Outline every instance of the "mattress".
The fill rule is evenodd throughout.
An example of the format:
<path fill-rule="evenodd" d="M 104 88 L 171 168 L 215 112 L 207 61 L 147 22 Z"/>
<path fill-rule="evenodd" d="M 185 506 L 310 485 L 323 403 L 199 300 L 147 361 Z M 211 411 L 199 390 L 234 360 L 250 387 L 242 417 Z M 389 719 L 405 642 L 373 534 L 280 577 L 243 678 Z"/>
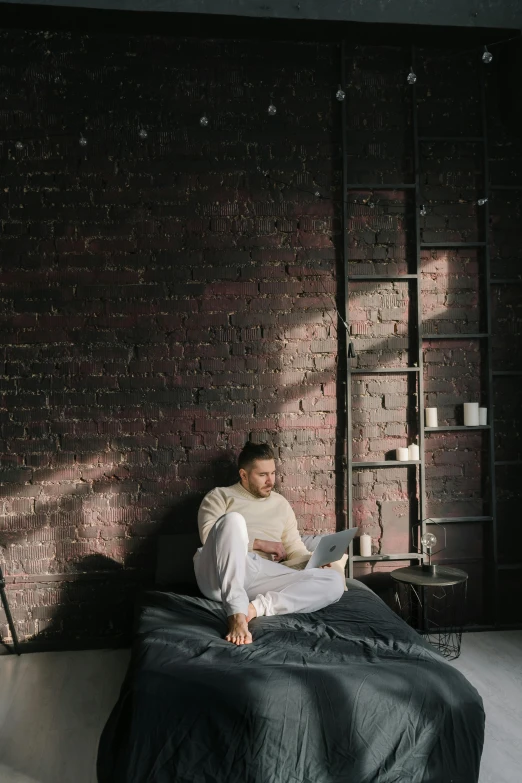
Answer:
<path fill-rule="evenodd" d="M 339 602 L 315 613 L 256 618 L 250 625 L 254 644 L 237 647 L 225 641 L 226 619 L 222 605 L 203 598 L 158 591 L 146 592 L 137 624 L 130 664 L 121 692 L 100 738 L 97 766 L 99 783 L 474 783 L 478 781 L 485 720 L 482 699 L 472 685 L 368 589 L 350 586 Z"/>

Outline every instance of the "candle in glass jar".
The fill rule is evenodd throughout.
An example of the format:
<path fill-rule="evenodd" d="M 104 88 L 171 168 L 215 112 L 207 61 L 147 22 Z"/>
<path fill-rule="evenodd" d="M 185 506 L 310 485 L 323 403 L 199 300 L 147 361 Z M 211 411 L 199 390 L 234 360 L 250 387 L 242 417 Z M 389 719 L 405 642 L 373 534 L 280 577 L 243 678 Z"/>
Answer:
<path fill-rule="evenodd" d="M 362 557 L 367 557 L 371 556 L 371 548 L 372 540 L 369 534 L 364 533 L 360 535 L 360 553 Z"/>
<path fill-rule="evenodd" d="M 437 415 L 437 408 L 435 407 L 425 408 L 426 427 L 434 428 L 438 426 Z"/>

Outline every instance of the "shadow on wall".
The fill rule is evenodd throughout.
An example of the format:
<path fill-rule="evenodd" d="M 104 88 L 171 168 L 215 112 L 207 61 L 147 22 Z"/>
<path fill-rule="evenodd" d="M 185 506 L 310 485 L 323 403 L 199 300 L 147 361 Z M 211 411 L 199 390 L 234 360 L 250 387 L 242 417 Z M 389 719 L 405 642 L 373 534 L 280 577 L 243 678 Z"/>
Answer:
<path fill-rule="evenodd" d="M 48 527 L 50 514 L 60 514 L 66 507 L 67 489 L 65 484 L 63 498 L 49 499 L 45 504 L 40 527 L 24 531 L 4 531 L 2 544 L 14 544 L 25 536 L 25 546 L 38 543 L 49 550 L 49 561 L 40 562 L 40 574 L 48 571 L 57 550 L 61 553 L 59 569 L 66 572 L 66 579 L 58 588 L 55 582 L 35 582 L 33 589 L 44 592 L 44 605 L 35 605 L 31 621 L 38 620 L 38 631 L 25 634 L 37 640 L 65 635 L 87 641 L 90 637 L 123 638 L 130 627 L 135 597 L 143 587 L 153 586 L 158 534 L 197 534 L 197 511 L 205 492 L 216 486 L 225 486 L 237 482 L 237 454 L 223 448 L 208 450 L 220 452 L 219 457 L 202 464 L 202 476 L 195 483 L 206 485 L 205 491 L 187 493 L 187 484 L 183 484 L 183 493 L 162 512 L 154 523 L 147 521 L 135 525 L 136 532 L 127 537 L 125 525 L 125 497 L 129 497 L 129 509 L 132 513 L 133 488 L 145 482 L 150 495 L 169 491 L 169 483 L 182 486 L 166 458 L 170 452 L 164 448 L 157 461 L 148 465 L 145 480 L 142 466 L 128 462 L 112 465 L 100 463 L 99 468 L 75 464 L 72 477 L 64 473 L 64 479 L 92 480 L 93 491 L 82 496 L 80 505 L 85 535 L 93 533 L 96 537 L 71 542 L 54 540 Z M 286 413 L 303 413 L 295 402 L 306 398 L 305 417 L 307 421 L 314 415 L 313 393 L 320 400 L 324 398 L 320 385 L 337 381 L 337 390 L 331 401 L 343 400 L 342 367 L 338 371 L 333 357 L 322 361 L 310 372 L 299 370 L 300 381 L 281 390 L 280 396 L 269 397 L 257 379 L 258 405 L 268 415 L 280 412 L 290 430 L 292 417 Z M 341 410 L 336 429 L 335 454 L 323 459 L 335 466 L 335 501 L 339 520 L 344 499 L 344 483 L 338 460 L 344 451 L 344 424 Z M 313 462 L 313 454 L 324 454 L 323 448 L 316 449 L 317 439 L 292 434 L 296 441 L 282 446 L 283 458 L 290 455 Z M 292 369 L 294 345 L 285 339 L 285 348 L 275 355 L 266 369 L 277 377 L 277 373 Z M 123 494 L 122 502 L 112 504 L 112 525 L 104 523 L 101 493 Z M 257 440 L 268 440 L 277 448 L 285 430 L 271 434 L 259 428 L 250 434 Z M 60 481 L 60 469 L 49 468 L 42 479 Z M 28 616 L 21 600 L 14 612 L 15 621 Z M 222 404 L 209 405 L 208 417 L 219 416 Z M 372 342 L 372 351 L 387 343 L 382 338 Z M 299 314 L 305 327 L 311 314 L 304 311 Z M 294 490 L 296 496 L 288 498 L 292 504 L 303 494 Z M 308 437 L 309 430 L 301 425 L 300 433 Z M 94 545 L 104 550 L 94 553 L 88 551 Z M 9 585 L 8 595 L 16 592 L 16 587 Z M 319 415 L 326 418 L 329 414 L 327 409 Z M 296 344 L 304 337 L 298 333 Z M 252 420 L 256 425 L 262 414 Z M 281 340 L 286 332 L 281 328 Z"/>
<path fill-rule="evenodd" d="M 66 575 L 63 586 L 53 588 L 57 583 L 35 581 L 35 588 L 48 594 L 43 605 L 34 606 L 33 619 L 39 622 L 35 638 L 56 636 L 65 633 L 86 639 L 100 629 L 106 637 L 120 637 L 130 626 L 133 598 L 143 586 L 153 585 L 158 534 L 193 534 L 197 538 L 197 511 L 204 493 L 215 486 L 225 486 L 237 482 L 237 454 L 222 447 L 209 449 L 207 453 L 220 452 L 219 457 L 202 464 L 204 468 L 194 483 L 207 487 L 199 492 L 187 492 L 188 483 L 180 480 L 170 468 L 175 462 L 166 446 L 146 468 L 145 478 L 142 466 L 128 462 L 112 465 L 100 463 L 98 468 L 76 463 L 70 476 L 64 474 L 64 479 L 77 478 L 84 482 L 91 480 L 93 491 L 80 497 L 85 535 L 91 530 L 95 537 L 73 542 L 54 540 L 48 527 L 50 514 L 59 514 L 66 509 L 67 489 L 65 484 L 63 498 L 50 499 L 44 505 L 41 525 L 24 531 L 3 530 L 1 543 L 16 545 L 25 536 L 25 546 L 42 543 L 41 550 L 49 549 L 49 562 L 41 562 L 40 574 L 47 572 L 54 556 L 51 551 L 59 550 Z M 314 367 L 312 372 L 300 370 L 301 381 L 282 388 L 280 396 L 264 397 L 258 374 L 255 389 L 262 414 L 254 415 L 253 422 L 278 411 L 290 430 L 292 418 L 285 413 L 303 413 L 295 403 L 306 398 L 305 415 L 314 413 L 313 395 L 323 400 L 321 386 L 336 379 L 337 391 L 334 401 L 343 400 L 342 367 L 336 368 L 334 359 L 330 357 Z M 146 492 L 153 496 L 169 489 L 169 482 L 184 492 L 152 521 L 137 522 L 129 539 L 125 526 L 126 511 L 132 511 L 132 496 L 141 482 L 146 484 Z M 335 452 L 328 458 L 335 467 L 335 488 L 337 515 L 339 520 L 343 502 L 344 482 L 338 461 L 345 445 L 341 410 L 337 426 Z M 378 354 L 379 366 L 398 366 L 389 345 L 394 326 L 391 320 L 386 337 L 372 337 L 367 350 Z M 267 364 L 266 371 L 276 374 L 293 368 L 294 355 L 282 327 L 283 349 Z M 321 454 L 321 450 L 314 452 L 315 440 L 291 435 L 297 439 L 291 444 L 281 446 L 285 457 L 290 454 L 307 459 L 306 452 Z M 123 494 L 122 502 L 112 505 L 113 526 L 103 521 L 103 505 L 97 500 L 103 493 Z M 284 429 L 270 437 L 270 433 L 259 428 L 251 434 L 257 439 L 272 441 L 275 447 L 285 435 Z M 36 480 L 59 481 L 60 468 L 49 468 Z M 221 403 L 217 400 L 209 403 L 208 418 L 223 415 Z M 384 284 L 370 281 L 364 287 L 366 296 L 372 296 Z M 12 614 L 22 623 L 27 612 L 22 601 Z M 402 435 L 392 433 L 403 440 L 410 432 L 411 423 L 404 421 Z M 311 314 L 302 310 L 302 326 L 306 326 Z M 366 521 L 354 511 L 354 523 L 360 524 Z M 76 534 L 70 529 L 62 531 L 64 539 Z M 104 551 L 88 552 L 95 542 Z M 388 579 L 387 575 L 375 579 L 375 586 Z M 16 592 L 14 585 L 8 584 L 8 596 Z M 360 443 L 368 443 L 368 435 L 361 434 Z M 11 494 L 13 490 L 4 487 L 2 494 Z M 305 427 L 298 431 L 307 436 L 309 430 Z M 246 417 L 241 419 L 241 425 L 248 426 Z M 173 416 L 184 415 L 178 408 Z M 297 493 L 291 501 L 304 496 Z M 299 334 L 296 340 L 308 339 Z M 360 304 L 361 311 L 365 311 L 366 305 Z M 154 434 L 154 421 L 149 429 Z M 368 429 L 374 426 L 369 418 Z M 400 439 L 396 445 L 406 445 Z M 327 410 L 319 415 L 328 416 Z"/>
<path fill-rule="evenodd" d="M 54 647 L 53 641 L 65 635 L 67 647 L 84 649 L 86 645 L 105 646 L 104 642 L 115 646 L 128 645 L 139 597 L 144 590 L 154 588 L 159 536 L 178 534 L 183 537 L 185 554 L 190 558 L 190 553 L 186 550 L 187 538 L 194 538 L 194 553 L 199 541 L 197 513 L 205 492 L 183 495 L 165 511 L 155 530 L 155 535 L 133 539 L 138 543 L 124 564 L 102 553 L 93 553 L 67 561 L 60 585 L 45 580 L 29 585 L 29 589 L 42 591 L 45 602 L 33 609 L 33 621 L 38 621 L 39 631 L 28 635 L 30 639 L 24 640 L 18 629 L 21 640 L 29 648 L 42 649 Z M 223 459 L 212 461 L 213 486 L 225 486 L 235 483 L 238 479 L 236 456 L 226 452 Z M 16 590 L 28 589 L 24 582 L 17 584 L 8 583 L 6 592 L 15 623 L 22 613 L 13 600 Z M 3 532 L 0 536 L 0 544 L 11 543 L 20 535 Z M 7 631 L 7 623 L 2 608 L 0 621 Z M 176 572 L 172 571 L 172 581 L 176 582 Z M 143 564 L 150 566 L 148 570 L 143 570 Z"/>

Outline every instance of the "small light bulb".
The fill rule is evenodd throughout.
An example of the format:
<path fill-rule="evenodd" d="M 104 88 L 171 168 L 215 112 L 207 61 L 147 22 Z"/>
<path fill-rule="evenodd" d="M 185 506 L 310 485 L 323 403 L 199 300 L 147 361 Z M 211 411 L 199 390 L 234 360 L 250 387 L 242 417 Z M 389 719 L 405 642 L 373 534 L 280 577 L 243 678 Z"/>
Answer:
<path fill-rule="evenodd" d="M 207 116 L 206 115 L 202 115 L 199 121 L 201 126 L 204 127 L 208 126 L 209 122 L 209 120 Z"/>
<path fill-rule="evenodd" d="M 17 141 L 15 144 L 15 148 L 18 150 L 22 150 L 24 146 L 22 142 L 21 141 Z"/>
<path fill-rule="evenodd" d="M 148 133 L 145 128 L 141 128 L 138 133 L 138 134 L 141 139 L 145 139 L 148 137 Z"/>
<path fill-rule="evenodd" d="M 417 77 L 413 70 L 413 68 L 411 68 L 409 74 L 408 72 L 407 80 L 408 84 L 412 85 L 416 83 Z"/>
<path fill-rule="evenodd" d="M 320 196 L 320 192 L 319 191 L 315 191 L 315 196 L 318 197 Z"/>
<path fill-rule="evenodd" d="M 339 101 L 343 101 L 345 98 L 345 93 L 342 89 L 340 84 L 336 93 L 336 99 Z"/>
<path fill-rule="evenodd" d="M 277 113 L 277 109 L 274 104 L 271 103 L 268 108 L 268 114 L 272 116 L 276 114 Z"/>
<path fill-rule="evenodd" d="M 79 144 L 84 147 L 88 144 L 87 140 L 83 135 L 80 135 Z"/>
<path fill-rule="evenodd" d="M 420 210 L 420 215 L 424 217 L 425 216 L 427 215 L 427 210 L 425 206 L 426 205 L 421 205 Z"/>
<path fill-rule="evenodd" d="M 484 46 L 484 51 L 482 55 L 482 60 L 485 64 L 489 64 L 492 60 L 493 56 L 489 51 L 487 47 L 488 46 Z"/>
<path fill-rule="evenodd" d="M 421 545 L 427 549 L 427 550 L 431 550 L 437 544 L 437 539 L 435 535 L 427 531 L 421 538 Z"/>
<path fill-rule="evenodd" d="M 488 202 L 488 198 L 485 197 L 483 198 L 478 199 L 477 203 L 479 206 L 483 206 Z"/>

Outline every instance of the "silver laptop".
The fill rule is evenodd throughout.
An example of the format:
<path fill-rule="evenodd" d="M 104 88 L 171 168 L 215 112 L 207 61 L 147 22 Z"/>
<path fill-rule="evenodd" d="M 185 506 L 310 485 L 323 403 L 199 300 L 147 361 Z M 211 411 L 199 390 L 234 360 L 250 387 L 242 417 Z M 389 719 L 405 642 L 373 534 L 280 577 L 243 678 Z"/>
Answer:
<path fill-rule="evenodd" d="M 351 542 L 359 531 L 358 526 L 354 528 L 323 536 L 313 552 L 309 561 L 297 567 L 297 570 L 320 567 L 338 560 L 345 554 Z"/>

